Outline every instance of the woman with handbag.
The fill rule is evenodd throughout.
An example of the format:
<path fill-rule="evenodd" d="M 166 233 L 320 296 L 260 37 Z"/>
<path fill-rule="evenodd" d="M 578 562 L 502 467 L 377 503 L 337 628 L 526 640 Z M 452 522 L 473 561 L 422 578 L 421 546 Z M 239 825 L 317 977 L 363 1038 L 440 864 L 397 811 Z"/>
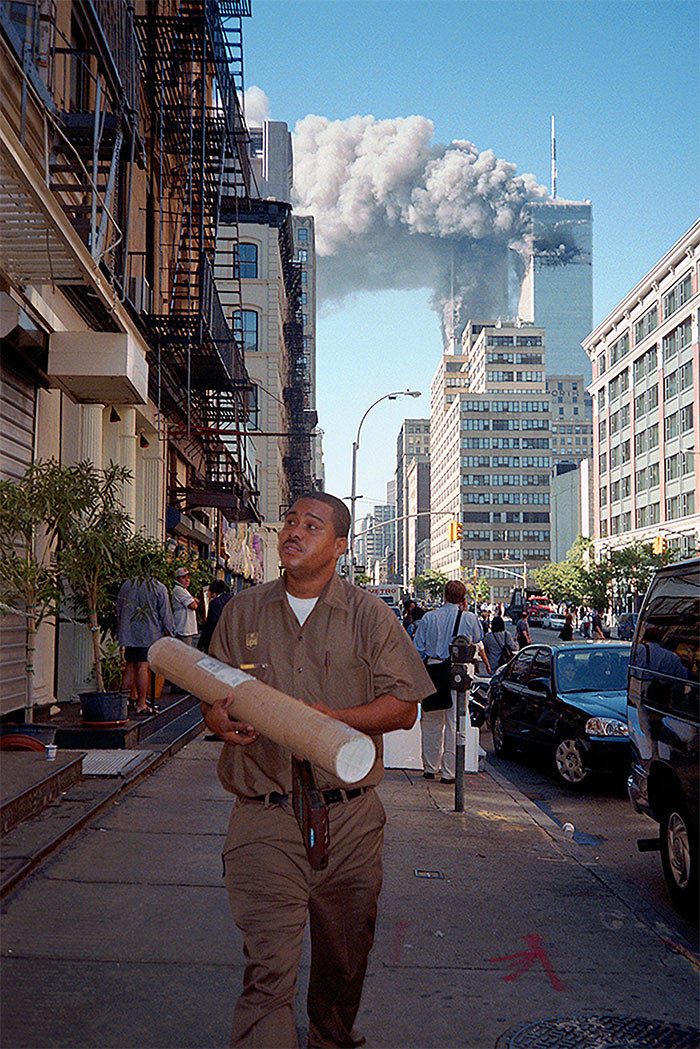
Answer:
<path fill-rule="evenodd" d="M 502 617 L 497 615 L 493 618 L 491 629 L 484 639 L 484 646 L 489 665 L 492 673 L 501 666 L 510 661 L 517 650 L 517 646 L 513 638 L 507 631 Z"/>

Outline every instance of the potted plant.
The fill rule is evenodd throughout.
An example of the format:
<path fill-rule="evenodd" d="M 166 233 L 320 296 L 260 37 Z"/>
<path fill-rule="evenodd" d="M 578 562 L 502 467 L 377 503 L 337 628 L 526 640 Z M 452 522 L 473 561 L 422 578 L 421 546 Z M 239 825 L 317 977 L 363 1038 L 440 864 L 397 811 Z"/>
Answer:
<path fill-rule="evenodd" d="M 68 590 L 76 618 L 87 625 L 91 633 L 95 690 L 81 695 L 83 721 L 89 722 L 118 722 L 128 720 L 128 698 L 120 689 L 115 677 L 108 684 L 115 686 L 107 690 L 104 672 L 104 638 L 113 622 L 115 600 L 120 585 L 132 572 L 133 559 L 131 521 L 121 501 L 123 485 L 130 482 L 131 475 L 127 469 L 112 462 L 102 470 L 88 461 L 84 461 L 71 468 L 84 495 L 83 501 L 73 513 L 64 515 L 58 529 L 60 543 L 59 568 L 62 581 Z"/>
<path fill-rule="evenodd" d="M 4 615 L 20 615 L 26 619 L 26 687 L 24 713 L 25 725 L 34 721 L 35 692 L 35 652 L 37 630 L 43 621 L 56 617 L 61 599 L 60 573 L 56 558 L 57 540 L 64 522 L 85 509 L 87 494 L 77 477 L 54 460 L 33 463 L 20 479 L 0 481 L 0 611 Z"/>

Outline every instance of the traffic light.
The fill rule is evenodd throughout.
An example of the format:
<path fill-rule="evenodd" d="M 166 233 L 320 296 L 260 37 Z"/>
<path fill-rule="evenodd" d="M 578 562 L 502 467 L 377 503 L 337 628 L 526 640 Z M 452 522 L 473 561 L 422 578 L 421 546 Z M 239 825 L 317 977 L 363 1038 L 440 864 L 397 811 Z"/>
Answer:
<path fill-rule="evenodd" d="M 462 524 L 456 521 L 456 541 L 461 541 L 463 531 Z"/>
<path fill-rule="evenodd" d="M 448 538 L 450 542 L 459 542 L 462 537 L 462 525 L 455 520 L 450 520 L 448 527 Z"/>
<path fill-rule="evenodd" d="M 652 551 L 654 555 L 660 555 L 664 553 L 666 548 L 666 539 L 663 535 L 659 535 L 654 538 L 652 546 Z"/>

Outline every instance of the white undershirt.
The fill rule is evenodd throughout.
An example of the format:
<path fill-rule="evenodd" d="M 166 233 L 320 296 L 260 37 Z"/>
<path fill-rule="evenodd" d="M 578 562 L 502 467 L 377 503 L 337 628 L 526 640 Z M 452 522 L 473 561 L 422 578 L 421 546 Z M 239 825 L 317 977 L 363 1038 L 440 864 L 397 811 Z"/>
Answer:
<path fill-rule="evenodd" d="M 285 593 L 290 606 L 300 624 L 303 625 L 317 602 L 318 596 L 305 599 L 296 597 L 287 592 Z"/>

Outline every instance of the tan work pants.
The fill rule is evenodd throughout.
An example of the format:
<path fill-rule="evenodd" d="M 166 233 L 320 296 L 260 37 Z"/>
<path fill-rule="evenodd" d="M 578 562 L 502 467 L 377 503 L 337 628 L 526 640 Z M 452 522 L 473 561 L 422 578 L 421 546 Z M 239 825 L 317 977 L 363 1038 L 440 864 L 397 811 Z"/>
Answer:
<path fill-rule="evenodd" d="M 234 919 L 242 934 L 246 964 L 243 989 L 234 1011 L 231 1045 L 270 1049 L 298 1049 L 294 1004 L 304 928 L 310 919 L 311 961 L 307 1007 L 309 1018 L 309 1046 L 315 1049 L 359 1046 L 364 1040 L 351 1032 L 359 1006 L 369 952 L 373 942 L 378 899 L 382 878 L 381 855 L 385 814 L 376 792 L 371 789 L 359 797 L 330 806 L 330 858 L 326 871 L 311 870 L 290 804 L 265 806 L 262 802 L 236 803 L 231 817 L 224 852 L 226 886 Z"/>

